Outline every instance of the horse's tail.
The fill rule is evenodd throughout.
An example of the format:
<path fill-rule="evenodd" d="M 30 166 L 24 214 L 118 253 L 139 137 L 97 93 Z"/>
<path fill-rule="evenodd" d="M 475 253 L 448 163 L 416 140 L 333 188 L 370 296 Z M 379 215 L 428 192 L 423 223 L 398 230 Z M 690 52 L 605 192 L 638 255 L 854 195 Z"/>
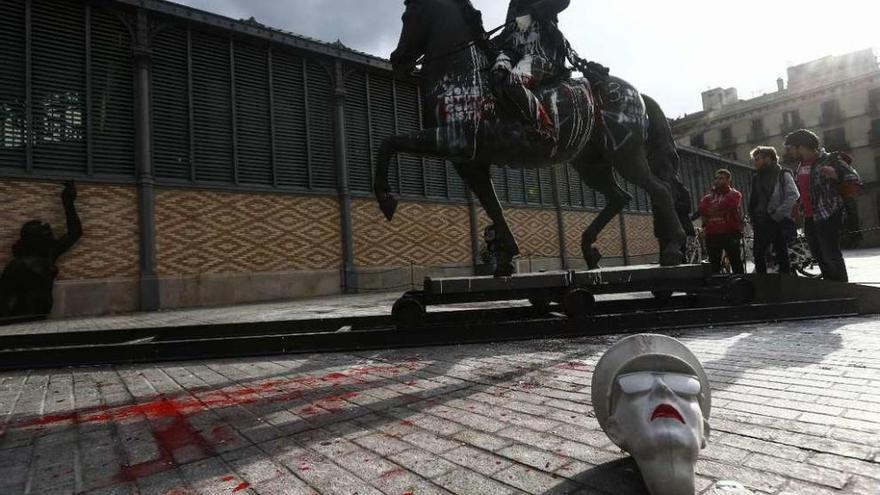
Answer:
<path fill-rule="evenodd" d="M 690 219 L 692 209 L 690 192 L 682 181 L 680 173 L 680 158 L 672 134 L 668 119 L 657 102 L 649 96 L 642 94 L 648 116 L 649 124 L 646 147 L 648 161 L 653 175 L 667 184 L 673 197 L 677 214 L 687 235 L 694 235 L 694 229 Z"/>

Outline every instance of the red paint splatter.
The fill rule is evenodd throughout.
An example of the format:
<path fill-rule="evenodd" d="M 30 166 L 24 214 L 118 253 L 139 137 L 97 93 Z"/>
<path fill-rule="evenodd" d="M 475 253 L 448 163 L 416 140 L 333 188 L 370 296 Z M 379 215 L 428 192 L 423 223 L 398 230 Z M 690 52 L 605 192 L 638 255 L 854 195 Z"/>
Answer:
<path fill-rule="evenodd" d="M 320 376 L 304 376 L 287 379 L 268 380 L 247 386 L 236 385 L 214 390 L 194 390 L 192 396 L 169 397 L 160 396 L 152 401 L 130 405 L 86 408 L 72 412 L 22 420 L 3 425 L 3 433 L 16 429 L 116 422 L 145 419 L 153 423 L 153 433 L 160 452 L 158 458 L 137 464 L 122 466 L 119 472 L 109 483 L 126 483 L 173 469 L 176 464 L 193 461 L 215 453 L 211 445 L 188 421 L 190 416 L 210 410 L 260 403 L 287 403 L 300 400 L 312 400 L 299 411 L 306 416 L 344 410 L 346 400 L 359 396 L 356 391 L 328 397 L 313 397 L 328 382 L 362 384 L 369 382 L 356 377 L 366 375 L 393 376 L 417 369 L 424 365 L 412 363 L 399 365 L 378 365 L 364 366 Z M 228 427 L 221 425 L 213 428 L 207 436 L 215 443 L 237 442 L 237 435 Z M 235 491 L 245 490 L 249 485 L 242 483 Z"/>
<path fill-rule="evenodd" d="M 233 493 L 235 493 L 246 489 L 250 487 L 249 483 L 243 482 L 242 481 L 234 490 L 233 488 Z"/>
<path fill-rule="evenodd" d="M 236 479 L 232 476 L 225 476 L 227 477 L 223 477 L 222 480 L 227 482 Z"/>
<path fill-rule="evenodd" d="M 404 474 L 407 472 L 405 469 L 399 468 L 394 468 L 384 473 L 380 476 L 380 480 L 386 481 Z"/>
<path fill-rule="evenodd" d="M 408 420 L 401 420 L 400 423 L 401 425 L 408 426 L 413 426 L 414 428 L 415 424 L 412 421 Z"/>

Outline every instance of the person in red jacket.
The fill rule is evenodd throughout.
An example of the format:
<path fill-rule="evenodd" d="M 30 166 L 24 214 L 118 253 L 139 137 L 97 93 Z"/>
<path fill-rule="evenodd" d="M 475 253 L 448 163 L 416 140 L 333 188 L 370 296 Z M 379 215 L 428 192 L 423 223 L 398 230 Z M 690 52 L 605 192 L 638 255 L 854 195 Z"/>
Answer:
<path fill-rule="evenodd" d="M 742 259 L 740 243 L 742 236 L 742 222 L 741 218 L 742 194 L 731 186 L 732 176 L 729 170 L 721 169 L 716 172 L 714 186 L 711 192 L 701 199 L 699 209 L 702 219 L 710 261 L 714 273 L 720 273 L 722 253 L 726 253 L 730 262 L 733 273 L 744 274 L 744 265 Z"/>

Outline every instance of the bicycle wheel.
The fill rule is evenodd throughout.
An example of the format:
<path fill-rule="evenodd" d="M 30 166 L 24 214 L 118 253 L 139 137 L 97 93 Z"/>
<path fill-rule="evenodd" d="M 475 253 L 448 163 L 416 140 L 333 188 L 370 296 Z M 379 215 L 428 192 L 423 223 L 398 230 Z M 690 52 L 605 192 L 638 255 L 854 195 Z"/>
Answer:
<path fill-rule="evenodd" d="M 789 246 L 789 255 L 791 262 L 791 268 L 797 273 L 807 278 L 821 278 L 822 274 L 818 262 L 810 251 L 805 237 L 799 236 Z"/>

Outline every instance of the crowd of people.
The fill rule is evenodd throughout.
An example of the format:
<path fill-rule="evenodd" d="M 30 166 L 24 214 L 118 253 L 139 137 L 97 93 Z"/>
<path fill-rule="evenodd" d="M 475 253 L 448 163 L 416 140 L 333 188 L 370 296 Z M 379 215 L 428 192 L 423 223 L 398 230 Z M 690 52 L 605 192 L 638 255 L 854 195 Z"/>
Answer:
<path fill-rule="evenodd" d="M 699 213 L 702 218 L 707 251 L 714 272 L 721 272 L 722 257 L 726 255 L 733 273 L 745 273 L 741 242 L 744 224 L 743 211 L 747 211 L 754 236 L 753 248 L 756 273 L 767 273 L 767 249 L 772 247 L 780 273 L 791 273 L 787 245 L 796 237 L 798 228 L 802 226 L 811 252 L 818 262 L 823 278 L 847 283 L 848 275 L 841 248 L 841 236 L 846 226 L 857 225 L 853 198 L 860 192 L 862 183 L 848 156 L 843 153 L 829 153 L 822 147 L 816 134 L 804 128 L 787 135 L 784 142 L 785 152 L 781 160 L 775 148 L 761 145 L 750 152 L 755 171 L 751 177 L 749 205 L 743 205 L 743 194 L 732 185 L 732 175 L 728 169 L 717 170 L 713 188 L 700 202 Z"/>

